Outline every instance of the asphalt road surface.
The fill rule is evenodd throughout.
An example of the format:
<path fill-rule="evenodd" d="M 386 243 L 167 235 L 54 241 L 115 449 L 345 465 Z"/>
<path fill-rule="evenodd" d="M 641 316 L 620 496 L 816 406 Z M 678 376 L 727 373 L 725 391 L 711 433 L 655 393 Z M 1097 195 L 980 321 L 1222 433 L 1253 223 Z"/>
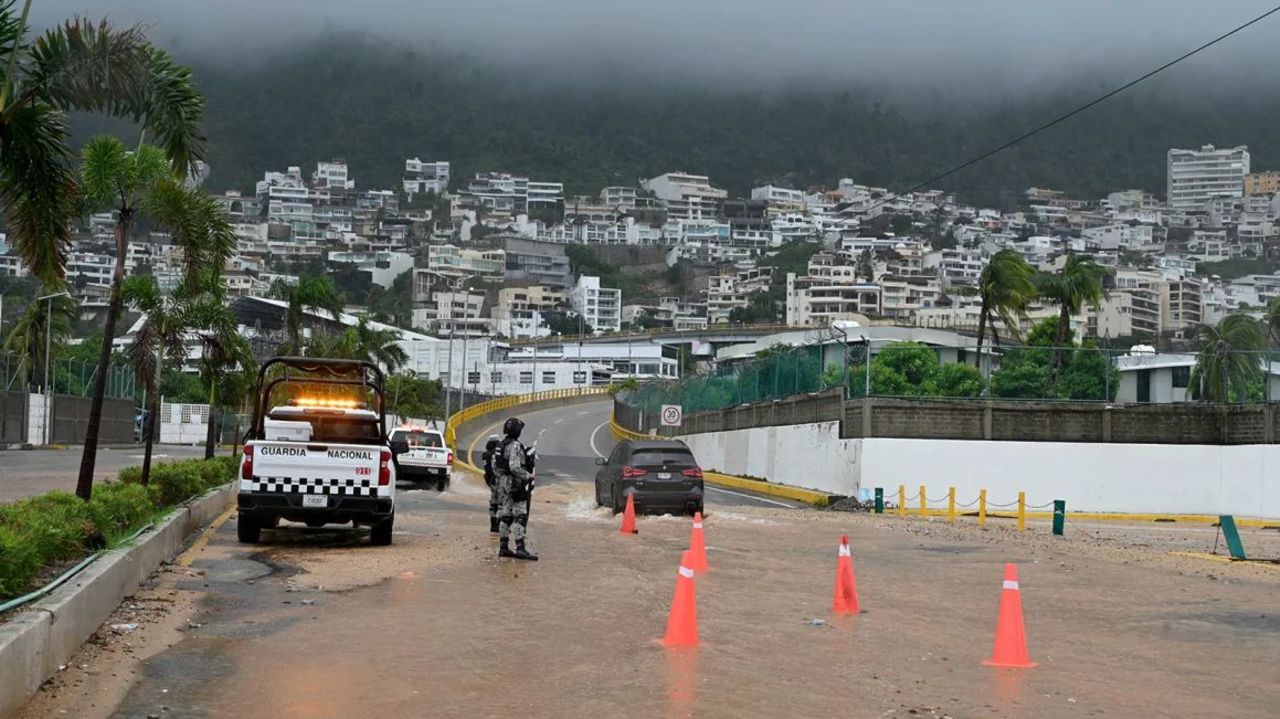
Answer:
<path fill-rule="evenodd" d="M 7 502 L 57 489 L 74 492 L 82 455 L 82 447 L 73 445 L 65 449 L 0 450 L 0 502 Z M 119 469 L 142 464 L 143 447 L 131 447 L 100 448 L 95 462 L 95 480 L 114 479 Z M 158 445 L 153 450 L 153 462 L 204 457 L 204 446 Z"/>
<path fill-rule="evenodd" d="M 1275 671 L 1280 649 L 1280 572 L 1267 567 L 1221 564 L 1170 556 L 1160 544 L 1172 527 L 1117 545 L 1080 530 L 1056 539 L 1042 525 L 1020 534 L 1005 525 L 953 527 L 938 521 L 773 506 L 742 497 L 710 498 L 706 532 L 710 570 L 696 577 L 700 648 L 676 651 L 660 646 L 681 552 L 688 545 L 690 521 L 680 517 L 640 517 L 638 535 L 620 535 L 617 516 L 591 502 L 592 437 L 602 453 L 608 440 L 599 411 L 583 406 L 525 414 L 548 476 L 534 494 L 529 543 L 541 562 L 500 561 L 486 521 L 487 490 L 478 477 L 460 471 L 447 493 L 401 487 L 393 546 L 370 547 L 366 531 L 288 526 L 264 533 L 262 545 L 237 544 L 234 517 L 203 535 L 132 598 L 16 719 L 72 716 L 82 718 L 551 717 L 1146 717 L 1273 716 L 1280 697 Z M 1038 668 L 1021 670 L 987 668 L 1006 561 L 1018 563 L 1031 656 Z M 831 606 L 838 538 L 851 537 L 862 615 L 833 616 Z M 1280 542 L 1256 532 L 1245 540 L 1261 552 L 1279 552 Z M 1200 532 L 1185 541 L 1211 542 L 1213 534 Z"/>
<path fill-rule="evenodd" d="M 487 423 L 478 423 L 459 436 L 457 452 L 475 466 L 483 466 L 480 457 L 489 434 L 500 434 L 502 424 L 508 416 L 518 416 L 527 423 L 521 441 L 538 449 L 538 485 L 569 481 L 582 481 L 591 486 L 598 468 L 595 464 L 596 457 L 607 457 L 616 444 L 608 426 L 612 400 L 573 404 L 528 412 L 514 410 Z M 709 513 L 714 506 L 797 507 L 795 503 L 707 485 L 704 501 Z"/>

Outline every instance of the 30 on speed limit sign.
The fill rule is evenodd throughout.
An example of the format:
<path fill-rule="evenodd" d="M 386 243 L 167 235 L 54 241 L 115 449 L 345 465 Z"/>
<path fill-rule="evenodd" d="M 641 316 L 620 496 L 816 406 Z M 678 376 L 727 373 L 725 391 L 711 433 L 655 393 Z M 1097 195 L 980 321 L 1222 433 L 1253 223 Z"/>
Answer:
<path fill-rule="evenodd" d="M 679 427 L 682 423 L 682 406 L 678 405 L 663 405 L 661 408 L 661 425 L 669 427 Z"/>

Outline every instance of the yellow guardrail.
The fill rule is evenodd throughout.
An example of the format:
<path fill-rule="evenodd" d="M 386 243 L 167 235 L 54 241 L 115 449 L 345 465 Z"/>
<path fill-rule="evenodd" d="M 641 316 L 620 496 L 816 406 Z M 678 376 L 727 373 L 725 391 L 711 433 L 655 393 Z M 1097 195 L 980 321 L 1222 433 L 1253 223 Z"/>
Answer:
<path fill-rule="evenodd" d="M 445 436 L 448 446 L 456 448 L 456 435 L 457 427 L 479 416 L 511 407 L 551 400 L 608 394 L 609 387 L 594 387 L 587 387 L 552 390 L 502 397 L 473 405 L 451 415 L 446 422 Z"/>
<path fill-rule="evenodd" d="M 908 497 L 906 485 L 898 485 L 896 507 L 886 507 L 886 514 L 892 513 L 899 517 L 914 516 L 918 517 L 939 516 L 955 523 L 960 516 L 976 516 L 980 526 L 985 526 L 988 517 L 1017 519 L 1017 531 L 1024 531 L 1027 519 L 1054 519 L 1053 511 L 1034 511 L 1053 506 L 1053 501 L 1039 505 L 1028 505 L 1025 491 L 1018 492 L 1016 501 L 1002 504 L 989 502 L 986 489 L 980 489 L 977 499 L 967 503 L 957 503 L 955 486 L 949 487 L 945 499 L 930 500 L 927 486 L 920 485 L 916 493 Z M 1065 518 L 1073 521 L 1088 520 L 1140 522 L 1144 521 L 1175 522 L 1215 525 L 1220 521 L 1218 515 L 1108 512 L 1069 512 Z M 1280 521 L 1254 518 L 1236 518 L 1236 525 L 1247 527 L 1280 529 Z M 936 501 L 937 506 L 929 506 Z"/>

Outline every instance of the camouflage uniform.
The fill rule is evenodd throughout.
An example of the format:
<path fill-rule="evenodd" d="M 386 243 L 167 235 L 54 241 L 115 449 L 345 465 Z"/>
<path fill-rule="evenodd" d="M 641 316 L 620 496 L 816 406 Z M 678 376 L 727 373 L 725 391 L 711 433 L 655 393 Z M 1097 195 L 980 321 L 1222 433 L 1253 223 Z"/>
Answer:
<path fill-rule="evenodd" d="M 486 445 L 485 451 L 482 455 L 485 481 L 490 490 L 489 507 L 490 532 L 499 532 L 498 511 L 499 502 L 496 477 L 496 468 L 497 456 L 501 442 L 497 435 L 491 435 Z"/>
<path fill-rule="evenodd" d="M 529 498 L 526 494 L 513 498 L 513 489 L 525 484 L 532 478 L 531 474 L 526 468 L 526 455 L 523 447 L 518 440 L 509 440 L 499 450 L 505 454 L 505 469 L 495 463 L 496 475 L 495 487 L 497 498 L 500 540 L 506 540 L 513 535 L 518 545 L 525 541 L 528 517 Z"/>

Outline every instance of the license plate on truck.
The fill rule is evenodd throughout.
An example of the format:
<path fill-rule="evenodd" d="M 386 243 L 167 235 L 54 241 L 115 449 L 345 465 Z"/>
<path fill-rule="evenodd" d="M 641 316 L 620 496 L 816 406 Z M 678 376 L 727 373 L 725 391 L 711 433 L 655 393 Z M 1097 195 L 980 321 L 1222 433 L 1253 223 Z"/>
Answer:
<path fill-rule="evenodd" d="M 323 495 L 304 495 L 302 505 L 305 508 L 327 508 L 327 496 Z"/>

